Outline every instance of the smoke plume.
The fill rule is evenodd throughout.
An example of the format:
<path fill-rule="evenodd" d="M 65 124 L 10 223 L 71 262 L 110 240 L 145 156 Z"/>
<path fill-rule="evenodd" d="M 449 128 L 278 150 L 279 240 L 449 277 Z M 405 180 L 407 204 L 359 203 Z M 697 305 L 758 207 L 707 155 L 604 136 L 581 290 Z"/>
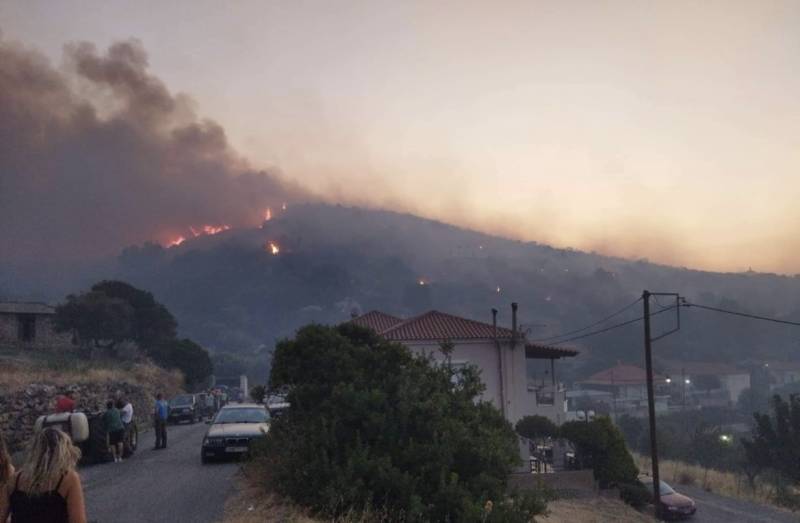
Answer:
<path fill-rule="evenodd" d="M 265 208 L 304 197 L 301 189 L 279 178 L 276 173 L 254 169 L 233 151 L 220 124 L 197 116 L 188 97 L 170 92 L 162 81 L 148 71 L 147 55 L 138 40 L 114 43 L 104 54 L 87 42 L 65 46 L 63 67 L 56 68 L 37 52 L 11 42 L 0 41 L 0 256 L 6 260 L 69 258 L 78 259 L 115 253 L 124 246 L 149 240 L 165 242 L 192 227 L 254 225 L 261 219 Z"/>

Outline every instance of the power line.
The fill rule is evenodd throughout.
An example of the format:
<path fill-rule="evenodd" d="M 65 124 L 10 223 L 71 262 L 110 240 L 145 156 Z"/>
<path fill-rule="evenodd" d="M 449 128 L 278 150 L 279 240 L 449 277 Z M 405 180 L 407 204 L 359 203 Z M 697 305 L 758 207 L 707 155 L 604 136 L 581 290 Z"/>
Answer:
<path fill-rule="evenodd" d="M 619 328 L 644 320 L 644 316 L 642 316 L 637 318 L 613 325 L 603 329 L 576 336 L 563 340 L 552 342 L 551 345 L 557 345 L 571 341 L 573 341 L 600 334 Z M 677 306 L 671 306 L 652 313 L 648 316 L 652 317 L 677 308 Z"/>
<path fill-rule="evenodd" d="M 597 326 L 615 317 L 636 305 L 643 298 L 639 297 L 633 302 L 614 313 L 598 321 L 579 329 L 566 332 L 556 335 L 531 341 L 535 342 L 545 342 L 559 338 L 576 334 Z"/>
<path fill-rule="evenodd" d="M 739 312 L 708 306 L 690 303 L 687 302 L 682 305 L 685 307 L 694 307 L 711 311 L 743 317 L 753 319 L 765 321 L 796 326 L 800 326 L 800 322 L 796 322 L 774 318 Z"/>

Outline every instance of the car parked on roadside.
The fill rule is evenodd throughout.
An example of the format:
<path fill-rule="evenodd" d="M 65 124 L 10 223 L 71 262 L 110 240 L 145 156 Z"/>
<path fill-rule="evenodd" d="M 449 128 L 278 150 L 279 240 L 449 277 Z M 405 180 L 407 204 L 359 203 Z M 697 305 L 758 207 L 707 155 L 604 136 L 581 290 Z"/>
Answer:
<path fill-rule="evenodd" d="M 677 492 L 667 483 L 661 480 L 660 485 L 661 515 L 663 519 L 679 519 L 691 517 L 696 513 L 696 503 L 689 497 Z M 639 479 L 652 494 L 653 488 L 653 480 L 651 476 L 647 475 L 640 475 Z"/>
<path fill-rule="evenodd" d="M 270 414 L 264 405 L 252 404 L 228 404 L 219 411 L 211 422 L 202 444 L 201 459 L 203 463 L 218 459 L 240 457 L 248 454 L 254 441 L 266 436 L 269 430 Z"/>
<path fill-rule="evenodd" d="M 168 423 L 178 423 L 182 421 L 187 421 L 193 425 L 200 417 L 197 401 L 195 395 L 191 394 L 181 394 L 169 400 L 169 406 Z"/>

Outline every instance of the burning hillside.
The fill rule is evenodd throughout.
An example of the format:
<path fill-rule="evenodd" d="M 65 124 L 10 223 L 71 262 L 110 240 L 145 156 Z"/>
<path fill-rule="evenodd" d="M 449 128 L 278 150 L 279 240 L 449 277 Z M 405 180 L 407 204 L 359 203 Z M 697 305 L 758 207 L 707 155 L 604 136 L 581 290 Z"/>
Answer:
<path fill-rule="evenodd" d="M 253 227 L 272 218 L 272 211 L 305 196 L 298 188 L 283 182 L 272 172 L 254 169 L 229 146 L 224 129 L 217 123 L 197 116 L 187 95 L 171 93 L 165 84 L 148 70 L 148 56 L 138 41 L 117 42 L 102 53 L 89 43 L 76 43 L 65 46 L 64 67 L 51 65 L 42 55 L 14 43 L 0 40 L 0 181 L 1 237 L 11 248 L 3 254 L 18 260 L 41 258 L 83 258 L 119 252 L 122 247 L 155 238 L 162 246 L 179 245 L 191 238 L 215 235 L 234 227 Z"/>

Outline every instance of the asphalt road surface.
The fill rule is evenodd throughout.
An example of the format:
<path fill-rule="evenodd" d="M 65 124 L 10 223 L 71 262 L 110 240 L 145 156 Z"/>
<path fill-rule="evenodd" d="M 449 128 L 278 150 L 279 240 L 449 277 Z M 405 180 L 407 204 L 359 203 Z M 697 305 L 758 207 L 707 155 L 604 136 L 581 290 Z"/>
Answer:
<path fill-rule="evenodd" d="M 676 489 L 681 493 L 691 497 L 697 504 L 697 512 L 690 522 L 697 523 L 800 523 L 800 513 L 793 513 L 764 506 L 757 504 L 730 498 L 707 492 L 700 488 L 681 486 Z"/>
<path fill-rule="evenodd" d="M 121 463 L 110 463 L 86 467 L 80 470 L 85 493 L 88 521 L 98 523 L 199 523 L 221 521 L 226 498 L 232 491 L 238 464 L 230 463 L 202 465 L 200 459 L 200 446 L 207 427 L 203 422 L 192 425 L 169 425 L 168 430 L 168 449 L 153 451 L 153 431 L 141 432 L 138 451 L 129 459 Z"/>

